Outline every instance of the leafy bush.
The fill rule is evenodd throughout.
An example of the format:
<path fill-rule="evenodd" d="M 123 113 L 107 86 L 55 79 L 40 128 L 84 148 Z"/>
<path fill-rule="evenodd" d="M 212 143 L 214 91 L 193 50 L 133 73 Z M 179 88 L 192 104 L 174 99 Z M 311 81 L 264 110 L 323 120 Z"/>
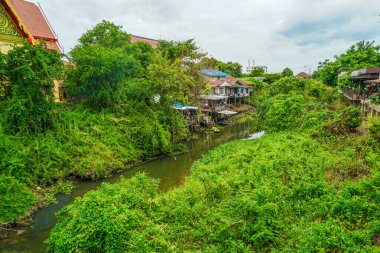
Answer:
<path fill-rule="evenodd" d="M 380 141 L 380 118 L 378 117 L 370 117 L 369 120 L 368 128 L 370 131 L 372 135 L 376 140 Z"/>
<path fill-rule="evenodd" d="M 324 126 L 325 130 L 331 133 L 338 134 L 342 134 L 347 133 L 360 126 L 362 122 L 362 118 L 361 116 L 360 109 L 356 107 L 351 106 L 347 106 L 335 113 L 334 118 L 330 121 L 324 123 Z"/>
<path fill-rule="evenodd" d="M 53 81 L 58 79 L 62 67 L 62 63 L 60 57 L 56 51 L 48 51 L 43 45 L 33 46 L 28 43 L 24 43 L 23 47 L 16 47 L 5 56 L 5 68 L 2 79 L 0 76 L 0 82 L 10 90 L 4 94 L 5 103 L 4 104 L 2 119 L 3 126 L 9 133 L 26 132 L 43 132 L 52 127 L 51 112 L 53 108 L 54 99 L 53 90 Z"/>
<path fill-rule="evenodd" d="M 308 81 L 307 80 L 296 77 L 284 77 L 277 81 L 271 85 L 271 94 L 272 96 L 280 94 L 286 94 L 295 93 L 299 94 L 304 93 L 306 86 Z"/>
<path fill-rule="evenodd" d="M 36 199 L 32 191 L 27 188 L 26 185 L 21 183 L 13 177 L 6 176 L 0 175 L 0 224 L 11 222 L 20 217 L 27 215 L 34 206 Z"/>
<path fill-rule="evenodd" d="M 269 106 L 266 112 L 264 121 L 266 128 L 272 130 L 277 131 L 281 131 L 290 129 L 298 125 L 303 114 L 305 105 L 303 96 L 297 95 L 289 96 L 287 95 L 277 95 L 268 100 Z"/>
<path fill-rule="evenodd" d="M 118 185 L 103 184 L 100 191 L 87 193 L 85 197 L 76 200 L 74 204 L 60 211 L 58 218 L 62 222 L 57 226 L 57 230 L 74 225 L 76 233 L 84 236 L 79 240 L 70 233 L 62 234 L 53 233 L 49 242 L 49 252 L 75 252 L 79 250 L 83 252 L 123 252 L 127 244 L 131 251 L 138 252 L 149 252 L 152 247 L 156 247 L 168 250 L 160 235 L 160 227 L 150 221 L 147 215 L 154 207 L 154 198 L 158 193 L 158 182 L 143 175 L 139 175 L 130 180 L 121 180 Z M 74 219 L 70 221 L 63 218 L 68 215 Z M 73 220 L 81 221 L 76 224 L 71 223 Z"/>
<path fill-rule="evenodd" d="M 380 105 L 380 99 L 379 94 L 374 94 L 369 97 L 374 104 L 376 104 Z"/>
<path fill-rule="evenodd" d="M 379 235 L 377 222 L 380 218 L 380 206 L 378 201 L 380 177 L 375 174 L 356 183 L 326 182 L 325 174 L 343 154 L 324 150 L 320 144 L 303 134 L 274 133 L 258 140 L 233 142 L 213 150 L 200 161 L 196 162 L 192 169 L 192 174 L 184 186 L 165 193 L 158 194 L 157 183 L 141 175 L 131 180 L 123 180 L 117 185 L 103 185 L 99 191 L 92 192 L 59 213 L 59 223 L 52 232 L 48 241 L 49 252 L 63 252 L 78 251 L 89 252 L 94 250 L 112 252 L 128 251 L 139 252 L 182 252 L 186 251 L 227 252 L 313 251 L 336 252 L 356 251 L 375 252 L 379 249 L 374 240 Z"/>

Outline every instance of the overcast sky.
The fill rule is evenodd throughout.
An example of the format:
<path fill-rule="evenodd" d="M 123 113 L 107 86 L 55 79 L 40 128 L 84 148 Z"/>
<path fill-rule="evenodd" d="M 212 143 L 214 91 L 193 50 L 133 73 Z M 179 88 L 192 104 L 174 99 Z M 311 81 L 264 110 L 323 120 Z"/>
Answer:
<path fill-rule="evenodd" d="M 304 66 L 310 66 L 314 71 L 318 62 L 344 52 L 351 45 L 360 40 L 375 40 L 380 43 L 380 0 L 220 0 L 66 0 L 39 0 L 34 2 L 39 2 L 58 36 L 62 45 L 67 53 L 75 44 L 80 35 L 100 21 L 106 19 L 123 26 L 128 33 L 157 39 L 176 40 L 185 40 L 191 38 L 195 38 L 196 43 L 211 56 L 221 60 L 239 62 L 245 67 L 254 59 L 257 65 L 267 65 L 270 72 L 280 72 L 286 67 L 292 68 L 295 72 L 304 71 Z"/>

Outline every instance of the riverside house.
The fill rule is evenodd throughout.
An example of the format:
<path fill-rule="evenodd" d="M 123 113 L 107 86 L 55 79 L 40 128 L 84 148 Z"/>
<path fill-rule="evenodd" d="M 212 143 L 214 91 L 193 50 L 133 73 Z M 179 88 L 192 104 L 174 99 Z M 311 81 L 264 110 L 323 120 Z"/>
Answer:
<path fill-rule="evenodd" d="M 251 95 L 253 91 L 253 85 L 242 81 L 237 78 L 232 77 L 227 73 L 221 71 L 215 70 L 203 70 L 203 74 L 210 84 L 211 92 L 201 97 L 201 110 L 204 115 L 209 115 L 213 121 L 218 122 L 227 122 L 228 117 L 234 115 L 238 113 L 232 110 L 242 105 Z"/>
<path fill-rule="evenodd" d="M 380 91 L 380 67 L 375 67 L 371 68 L 365 68 L 352 72 L 350 79 L 351 81 L 351 86 L 345 88 L 340 91 L 346 99 L 353 105 L 360 106 L 363 113 L 368 114 L 372 116 L 380 116 L 380 101 L 379 97 Z"/>
<path fill-rule="evenodd" d="M 246 83 L 240 80 L 229 76 L 221 80 L 217 81 L 215 81 L 210 83 L 211 89 L 211 93 L 212 95 L 216 95 L 227 96 L 228 98 L 228 103 L 237 105 L 239 102 L 239 104 L 244 101 L 243 100 L 251 96 L 252 90 L 252 84 Z"/>

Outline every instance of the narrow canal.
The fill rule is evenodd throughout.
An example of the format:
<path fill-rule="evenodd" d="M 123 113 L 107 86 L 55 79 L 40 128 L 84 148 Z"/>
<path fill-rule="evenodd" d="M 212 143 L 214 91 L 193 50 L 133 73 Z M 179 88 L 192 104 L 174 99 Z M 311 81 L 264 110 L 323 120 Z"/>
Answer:
<path fill-rule="evenodd" d="M 110 178 L 101 181 L 93 182 L 82 182 L 78 183 L 70 195 L 57 195 L 58 204 L 53 204 L 46 207 L 37 212 L 34 217 L 34 222 L 28 231 L 17 237 L 10 243 L 6 245 L 0 246 L 0 252 L 9 253 L 38 253 L 45 252 L 46 248 L 43 242 L 48 238 L 50 230 L 56 225 L 55 213 L 65 206 L 73 202 L 75 198 L 83 196 L 86 192 L 97 189 L 103 182 L 114 183 L 118 181 L 121 176 L 129 178 L 139 172 L 145 172 L 150 176 L 161 180 L 160 187 L 162 191 L 167 191 L 184 183 L 185 179 L 190 173 L 190 168 L 193 162 L 199 159 L 211 149 L 233 140 L 247 138 L 251 132 L 251 126 L 249 123 L 239 124 L 227 127 L 220 133 L 210 136 L 205 136 L 197 140 L 189 142 L 189 152 L 175 157 L 165 157 L 138 165 L 124 172 L 117 174 Z"/>

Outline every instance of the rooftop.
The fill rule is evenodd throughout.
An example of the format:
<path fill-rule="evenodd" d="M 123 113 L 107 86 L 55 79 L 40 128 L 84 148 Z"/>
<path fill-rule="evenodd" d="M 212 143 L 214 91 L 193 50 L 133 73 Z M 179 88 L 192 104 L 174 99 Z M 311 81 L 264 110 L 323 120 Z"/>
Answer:
<path fill-rule="evenodd" d="M 375 67 L 371 68 L 366 68 L 360 69 L 356 71 L 352 72 L 352 77 L 357 77 L 362 75 L 373 74 L 379 74 L 380 72 L 380 67 Z"/>
<path fill-rule="evenodd" d="M 48 40 L 57 41 L 57 37 L 54 33 L 51 27 L 42 10 L 39 5 L 27 1 L 21 0 L 10 0 L 11 5 L 15 10 L 27 28 L 30 33 L 32 34 L 35 39 L 44 39 Z"/>
<path fill-rule="evenodd" d="M 141 42 L 150 44 L 153 48 L 157 48 L 159 44 L 159 40 L 157 40 L 149 38 L 133 35 L 131 35 L 131 42 L 133 43 L 137 42 Z"/>
<path fill-rule="evenodd" d="M 212 77 L 227 77 L 231 75 L 229 74 L 218 70 L 214 70 L 206 69 L 202 71 L 202 74 Z"/>
<path fill-rule="evenodd" d="M 305 78 L 310 78 L 311 76 L 305 72 L 300 72 L 300 73 L 296 75 L 296 77 Z"/>
<path fill-rule="evenodd" d="M 247 83 L 240 80 L 236 78 L 228 76 L 224 80 L 214 81 L 216 82 L 211 82 L 209 83 L 213 86 L 222 86 L 220 87 L 227 86 L 231 86 L 235 84 L 241 85 L 245 87 L 250 87 L 253 85 L 248 83 Z"/>
<path fill-rule="evenodd" d="M 10 0 L 8 1 L 0 1 L 0 2 L 13 20 L 22 36 L 27 39 L 31 44 L 33 40 L 44 40 L 48 49 L 52 50 L 56 50 L 61 52 L 61 48 L 58 44 L 58 39 L 44 13 L 39 4 L 36 4 L 28 1 L 22 0 Z"/>

